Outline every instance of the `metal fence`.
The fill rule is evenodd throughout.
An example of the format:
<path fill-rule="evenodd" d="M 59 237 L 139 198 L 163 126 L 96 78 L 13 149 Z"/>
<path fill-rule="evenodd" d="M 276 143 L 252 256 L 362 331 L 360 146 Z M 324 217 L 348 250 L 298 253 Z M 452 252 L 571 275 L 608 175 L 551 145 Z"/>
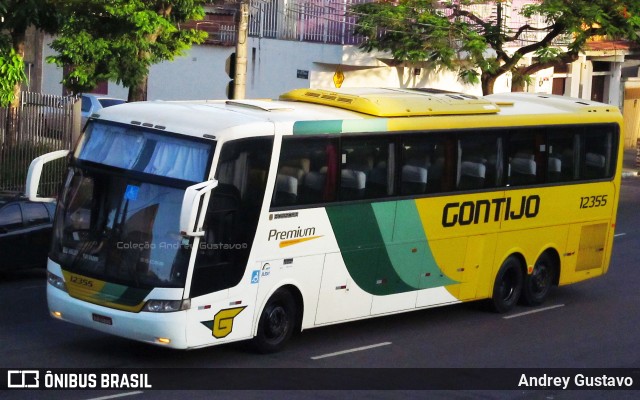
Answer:
<path fill-rule="evenodd" d="M 79 129 L 79 119 L 74 117 L 74 113 L 79 114 L 79 104 L 76 97 L 66 97 L 27 92 L 21 92 L 21 102 L 17 115 L 15 132 L 11 134 L 7 128 L 7 122 L 9 118 L 9 109 L 0 107 L 0 191 L 24 191 L 28 168 L 32 160 L 40 155 L 56 150 L 71 149 L 72 143 L 72 133 L 74 129 L 74 119 Z M 55 196 L 62 180 L 66 166 L 66 160 L 62 159 L 46 164 L 43 170 L 39 192 L 42 196 Z"/>
<path fill-rule="evenodd" d="M 271 38 L 285 40 L 291 40 L 348 45 L 361 43 L 364 38 L 353 35 L 353 29 L 356 19 L 349 11 L 352 5 L 368 2 L 372 0 L 250 0 L 250 11 L 249 36 Z"/>

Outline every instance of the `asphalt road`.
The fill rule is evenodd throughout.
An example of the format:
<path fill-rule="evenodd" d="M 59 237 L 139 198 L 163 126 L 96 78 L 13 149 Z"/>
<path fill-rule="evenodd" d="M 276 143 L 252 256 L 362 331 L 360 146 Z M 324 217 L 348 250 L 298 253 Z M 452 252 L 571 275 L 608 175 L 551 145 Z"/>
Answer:
<path fill-rule="evenodd" d="M 638 263 L 640 259 L 640 179 L 626 179 L 623 184 L 613 255 L 609 273 L 603 277 L 554 290 L 546 303 L 538 308 L 519 306 L 507 315 L 489 313 L 478 303 L 463 304 L 309 330 L 295 337 L 284 351 L 270 355 L 257 355 L 242 343 L 190 351 L 176 351 L 133 342 L 54 320 L 47 315 L 44 271 L 31 271 L 5 276 L 0 283 L 0 369 L 54 368 L 254 368 L 270 372 L 274 368 L 336 368 L 511 368 L 523 370 L 529 368 L 633 368 L 640 371 L 640 341 L 637 336 L 640 323 L 640 279 Z M 293 391 L 189 391 L 121 390 L 31 391 L 16 389 L 0 394 L 1 398 L 22 399 L 99 399 L 121 398 L 134 400 L 187 398 L 194 399 L 217 398 L 252 399 L 275 398 L 437 398 L 562 399 L 639 398 L 639 392 L 565 391 L 560 389 L 495 391 Z M 205 370 L 195 370 L 190 382 L 211 379 Z"/>

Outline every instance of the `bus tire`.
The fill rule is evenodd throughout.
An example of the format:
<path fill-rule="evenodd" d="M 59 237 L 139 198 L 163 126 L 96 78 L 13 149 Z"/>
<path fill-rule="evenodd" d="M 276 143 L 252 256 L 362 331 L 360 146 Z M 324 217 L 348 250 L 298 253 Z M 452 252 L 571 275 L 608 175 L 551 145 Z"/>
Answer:
<path fill-rule="evenodd" d="M 522 302 L 526 305 L 533 306 L 542 304 L 547 298 L 554 281 L 555 271 L 554 263 L 552 259 L 547 253 L 543 253 L 538 259 L 534 265 L 532 273 L 525 276 L 522 294 Z"/>
<path fill-rule="evenodd" d="M 514 256 L 510 256 L 502 264 L 496 276 L 491 303 L 493 310 L 499 313 L 505 313 L 512 309 L 517 303 L 521 294 L 523 286 L 523 273 L 520 261 Z"/>
<path fill-rule="evenodd" d="M 269 299 L 262 312 L 259 319 L 257 333 L 253 341 L 254 346 L 257 351 L 261 353 L 272 353 L 281 350 L 293 334 L 296 324 L 296 314 L 297 306 L 293 296 L 287 289 L 279 289 Z"/>

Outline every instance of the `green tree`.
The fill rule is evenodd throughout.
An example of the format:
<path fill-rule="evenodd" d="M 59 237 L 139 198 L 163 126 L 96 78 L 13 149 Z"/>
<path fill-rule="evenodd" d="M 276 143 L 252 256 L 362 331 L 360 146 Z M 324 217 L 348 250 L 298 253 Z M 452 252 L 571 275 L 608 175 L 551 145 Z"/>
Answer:
<path fill-rule="evenodd" d="M 6 134 L 8 145 L 12 144 L 17 131 L 17 112 L 20 100 L 21 85 L 27 78 L 24 71 L 25 42 L 27 29 L 31 26 L 49 33 L 54 33 L 59 25 L 59 14 L 53 3 L 53 0 L 0 0 L 0 106 L 10 108 L 6 124 Z"/>
<path fill-rule="evenodd" d="M 193 44 L 202 43 L 206 38 L 206 32 L 189 29 L 180 29 L 179 24 L 186 21 L 202 19 L 204 15 L 203 5 L 206 0 L 57 0 L 66 18 L 58 36 L 50 46 L 59 53 L 48 60 L 60 66 L 71 66 L 71 71 L 63 80 L 63 84 L 75 93 L 91 90 L 102 80 L 111 80 L 129 88 L 128 101 L 146 100 L 148 75 L 151 65 L 167 60 L 171 60 L 180 55 Z"/>
<path fill-rule="evenodd" d="M 369 52 L 374 50 L 389 51 L 397 61 L 430 61 L 434 67 L 456 70 L 461 80 L 468 83 L 481 83 L 483 94 L 491 94 L 497 77 L 511 71 L 514 88 L 522 87 L 532 74 L 543 69 L 575 61 L 591 38 L 604 36 L 608 39 L 623 39 L 639 41 L 640 23 L 640 0 L 536 0 L 522 7 L 519 12 L 525 19 L 538 18 L 542 25 L 525 24 L 515 28 L 509 28 L 506 3 L 502 1 L 470 0 L 381 0 L 376 2 L 357 5 L 352 8 L 357 17 L 355 32 L 366 38 L 361 48 Z M 493 6 L 491 15 L 483 16 L 474 11 L 480 5 Z M 532 54 L 534 62 L 527 66 L 522 65 L 522 58 Z M 525 38 L 525 33 L 537 32 L 536 39 Z"/>

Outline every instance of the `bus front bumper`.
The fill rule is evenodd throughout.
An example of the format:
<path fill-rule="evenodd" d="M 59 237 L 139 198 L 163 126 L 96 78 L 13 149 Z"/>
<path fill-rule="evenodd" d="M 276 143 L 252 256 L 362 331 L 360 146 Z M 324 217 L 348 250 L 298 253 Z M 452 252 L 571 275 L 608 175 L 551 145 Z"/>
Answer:
<path fill-rule="evenodd" d="M 177 349 L 187 349 L 187 343 L 185 330 L 186 324 L 186 312 L 182 311 L 163 313 L 141 312 L 128 312 L 105 307 L 72 298 L 67 292 L 47 284 L 47 298 L 49 310 L 52 317 L 103 332 L 134 340 Z"/>

